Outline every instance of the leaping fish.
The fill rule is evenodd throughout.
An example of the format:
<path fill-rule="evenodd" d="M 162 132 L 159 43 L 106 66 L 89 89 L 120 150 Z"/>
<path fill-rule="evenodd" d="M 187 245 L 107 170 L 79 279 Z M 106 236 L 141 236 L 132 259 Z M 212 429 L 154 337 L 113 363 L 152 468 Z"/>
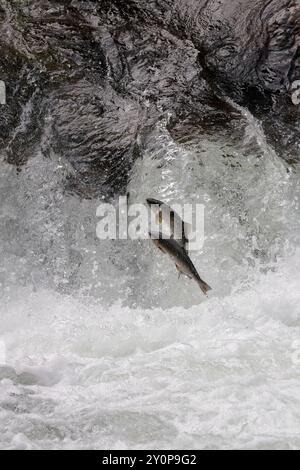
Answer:
<path fill-rule="evenodd" d="M 151 209 L 157 209 L 158 207 L 157 221 L 160 225 L 165 222 L 170 224 L 171 239 L 175 239 L 178 243 L 180 247 L 187 251 L 188 237 L 187 239 L 186 233 L 190 225 L 182 220 L 180 216 L 169 206 L 163 202 L 152 198 L 147 198 L 147 203 Z"/>
<path fill-rule="evenodd" d="M 155 245 L 164 253 L 169 255 L 171 259 L 175 262 L 176 268 L 181 276 L 181 273 L 191 279 L 195 280 L 204 294 L 207 295 L 207 292 L 211 290 L 211 287 L 207 283 L 202 280 L 197 271 L 194 265 L 188 255 L 185 249 L 179 244 L 177 240 L 173 239 L 163 239 L 161 234 L 153 234 L 149 233 L 150 236 Z"/>

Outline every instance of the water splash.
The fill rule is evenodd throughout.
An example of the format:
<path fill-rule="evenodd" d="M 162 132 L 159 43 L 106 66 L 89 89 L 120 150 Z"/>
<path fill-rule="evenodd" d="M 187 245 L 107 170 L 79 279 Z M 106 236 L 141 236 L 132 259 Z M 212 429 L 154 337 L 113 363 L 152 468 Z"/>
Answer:
<path fill-rule="evenodd" d="M 0 365 L 1 448 L 150 448 L 299 448 L 299 422 L 296 411 L 299 393 L 298 373 L 300 312 L 299 269 L 299 189 L 298 174 L 289 172 L 266 141 L 259 123 L 241 109 L 240 126 L 244 134 L 244 141 L 224 141 L 223 135 L 201 135 L 190 144 L 180 145 L 171 138 L 165 122 L 161 122 L 148 137 L 142 159 L 137 161 L 130 183 L 130 197 L 133 202 L 153 195 L 168 202 L 195 201 L 204 202 L 206 207 L 206 242 L 202 253 L 193 255 L 195 263 L 214 289 L 209 300 L 205 299 L 189 280 L 178 280 L 176 271 L 166 256 L 161 258 L 149 242 L 100 242 L 96 237 L 96 208 L 100 200 L 84 201 L 64 192 L 63 180 L 68 172 L 54 154 L 47 160 L 37 153 L 20 173 L 3 162 L 0 180 L 1 210 L 1 340 L 6 349 L 6 364 Z"/>

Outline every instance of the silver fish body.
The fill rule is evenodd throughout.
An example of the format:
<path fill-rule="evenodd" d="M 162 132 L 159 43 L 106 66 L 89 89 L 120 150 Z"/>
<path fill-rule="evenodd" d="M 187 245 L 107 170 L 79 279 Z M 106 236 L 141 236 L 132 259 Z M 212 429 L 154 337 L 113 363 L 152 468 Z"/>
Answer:
<path fill-rule="evenodd" d="M 202 280 L 197 271 L 194 265 L 188 255 L 185 249 L 180 246 L 178 242 L 174 239 L 163 239 L 160 235 L 156 234 L 148 234 L 151 236 L 152 240 L 157 247 L 163 252 L 169 255 L 169 256 L 174 262 L 179 273 L 184 275 L 196 281 L 203 293 L 207 296 L 207 292 L 211 290 L 211 287 L 207 283 Z"/>
<path fill-rule="evenodd" d="M 188 239 L 186 235 L 187 228 L 189 225 L 181 219 L 181 217 L 169 206 L 161 201 L 151 198 L 147 198 L 147 203 L 151 209 L 158 209 L 158 221 L 160 225 L 164 222 L 169 222 L 170 228 L 171 238 L 175 239 L 178 243 L 183 249 L 187 250 Z"/>

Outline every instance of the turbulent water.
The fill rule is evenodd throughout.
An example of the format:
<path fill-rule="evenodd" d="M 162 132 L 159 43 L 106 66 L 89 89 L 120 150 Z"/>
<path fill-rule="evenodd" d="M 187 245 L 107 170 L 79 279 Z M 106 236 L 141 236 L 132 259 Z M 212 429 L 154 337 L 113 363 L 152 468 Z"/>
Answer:
<path fill-rule="evenodd" d="M 152 0 L 0 0 L 0 448 L 9 449 L 292 449 L 300 449 L 300 284 L 299 131 L 300 15 L 299 0 Z M 174 265 L 148 240 L 99 240 L 96 235 L 98 204 L 111 201 L 117 206 L 119 196 L 129 193 L 129 205 L 152 197 L 170 204 L 199 203 L 205 207 L 204 246 L 190 255 L 198 271 L 212 289 L 207 299 L 193 281 L 178 276 Z"/>
<path fill-rule="evenodd" d="M 193 262 L 213 289 L 207 300 L 190 280 L 179 277 L 168 257 L 162 257 L 150 241 L 99 241 L 96 236 L 96 209 L 102 199 L 86 200 L 65 192 L 62 182 L 69 170 L 56 154 L 45 160 L 38 150 L 21 172 L 2 160 L 0 182 L 1 212 L 1 258 L 0 275 L 1 297 L 1 338 L 0 394 L 1 448 L 16 449 L 122 449 L 143 448 L 156 449 L 300 448 L 300 271 L 299 169 L 288 166 L 267 143 L 261 123 L 243 108 L 236 107 L 236 126 L 241 139 L 231 139 L 221 133 L 198 136 L 183 146 L 173 140 L 168 130 L 168 115 L 154 127 L 143 144 L 143 157 L 136 161 L 129 184 L 130 202 L 143 201 L 148 195 L 169 202 L 197 202 L 205 204 L 205 243 L 202 251 L 192 253 Z"/>

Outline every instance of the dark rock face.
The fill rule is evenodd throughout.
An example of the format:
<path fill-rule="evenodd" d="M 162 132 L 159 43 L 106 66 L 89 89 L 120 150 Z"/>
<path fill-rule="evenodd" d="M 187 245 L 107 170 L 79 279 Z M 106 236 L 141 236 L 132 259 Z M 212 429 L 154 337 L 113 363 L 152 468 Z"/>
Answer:
<path fill-rule="evenodd" d="M 191 29 L 190 36 L 199 53 L 199 59 L 203 68 L 205 78 L 238 103 L 249 108 L 252 113 L 263 120 L 266 133 L 278 152 L 289 161 L 295 161 L 295 154 L 299 148 L 299 127 L 300 107 L 292 103 L 292 86 L 300 78 L 300 0 L 293 1 L 273 0 L 220 2 L 212 0 L 205 3 L 204 9 L 199 5 L 194 14 L 195 22 Z"/>
<path fill-rule="evenodd" d="M 7 104 L 1 106 L 0 127 L 0 143 L 5 160 L 21 167 L 37 149 L 41 149 L 47 159 L 54 153 L 68 163 L 71 171 L 65 187 L 89 198 L 100 193 L 109 196 L 125 191 L 132 164 L 139 155 L 143 139 L 149 129 L 167 112 L 172 114 L 169 129 L 173 137 L 183 142 L 195 131 L 213 133 L 221 130 L 230 134 L 235 112 L 226 101 L 227 97 L 248 108 L 257 116 L 263 119 L 267 136 L 284 158 L 294 161 L 299 139 L 298 121 L 300 107 L 293 104 L 291 98 L 291 85 L 300 78 L 300 8 L 299 1 L 269 0 L 233 0 L 229 2 L 216 0 L 76 0 L 23 0 L 0 0 L 0 78 L 7 84 Z"/>

